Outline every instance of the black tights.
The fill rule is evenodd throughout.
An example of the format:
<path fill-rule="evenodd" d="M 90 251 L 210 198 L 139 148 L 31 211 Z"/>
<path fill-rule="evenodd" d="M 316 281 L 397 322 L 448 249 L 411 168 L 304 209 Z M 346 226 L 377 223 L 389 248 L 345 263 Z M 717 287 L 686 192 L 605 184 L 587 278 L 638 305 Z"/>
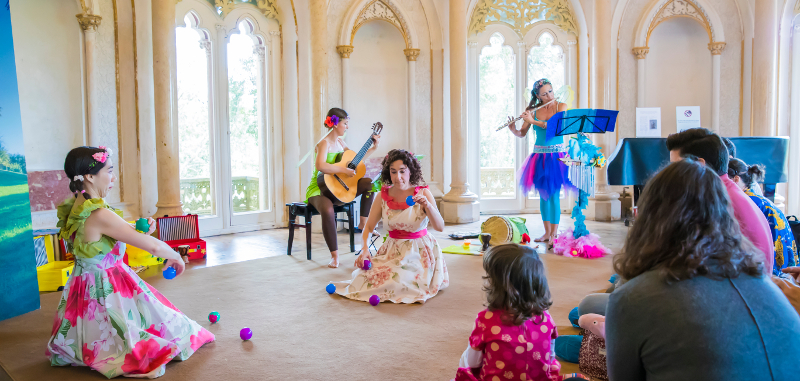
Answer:
<path fill-rule="evenodd" d="M 323 235 L 328 247 L 331 252 L 338 250 L 338 245 L 336 231 L 336 225 L 333 201 L 323 195 L 319 195 L 308 198 L 308 203 L 314 207 L 321 215 Z M 357 196 L 361 194 L 360 216 L 367 217 L 369 213 L 375 195 L 369 191 L 372 189 L 372 180 L 368 178 L 363 178 L 358 181 L 357 188 Z"/>

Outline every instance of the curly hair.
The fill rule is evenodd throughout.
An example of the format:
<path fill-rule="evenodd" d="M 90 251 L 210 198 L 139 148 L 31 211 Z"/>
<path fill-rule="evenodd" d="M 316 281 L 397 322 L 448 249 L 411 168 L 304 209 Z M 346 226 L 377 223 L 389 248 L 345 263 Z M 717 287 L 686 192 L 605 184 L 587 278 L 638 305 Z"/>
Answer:
<path fill-rule="evenodd" d="M 614 258 L 614 270 L 625 279 L 631 279 L 647 271 L 658 270 L 666 282 L 680 281 L 698 276 L 707 276 L 714 279 L 735 278 L 742 274 L 756 276 L 762 273 L 762 265 L 756 262 L 755 257 L 760 258 L 761 254 L 751 242 L 742 236 L 738 222 L 734 219 L 731 203 L 723 182 L 713 169 L 693 159 L 687 158 L 669 165 L 648 182 L 640 198 L 638 218 L 628 234 L 623 251 Z"/>
<path fill-rule="evenodd" d="M 410 170 L 410 184 L 419 186 L 424 184 L 423 174 L 420 163 L 413 154 L 401 149 L 392 149 L 384 158 L 381 165 L 382 169 L 380 175 L 381 181 L 387 185 L 392 185 L 390 170 L 390 165 L 396 161 L 401 160 L 405 166 Z"/>
<path fill-rule="evenodd" d="M 551 297 L 545 273 L 544 265 L 535 250 L 528 246 L 523 246 L 516 244 L 506 244 L 493 247 L 485 254 L 483 264 L 484 269 L 487 275 L 482 278 L 486 281 L 483 289 L 486 293 L 487 301 L 487 306 L 490 311 L 504 311 L 503 317 L 506 324 L 519 325 L 535 316 L 541 316 L 552 304 Z"/>

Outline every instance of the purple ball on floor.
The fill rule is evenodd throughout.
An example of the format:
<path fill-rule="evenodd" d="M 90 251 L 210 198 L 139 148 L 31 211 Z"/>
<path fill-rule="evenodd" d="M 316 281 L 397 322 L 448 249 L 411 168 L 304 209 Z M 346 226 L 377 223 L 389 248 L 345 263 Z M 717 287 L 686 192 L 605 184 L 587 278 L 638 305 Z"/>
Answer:
<path fill-rule="evenodd" d="M 166 279 L 170 280 L 176 277 L 177 273 L 177 271 L 172 267 L 168 267 L 163 271 L 163 275 Z"/>
<path fill-rule="evenodd" d="M 250 328 L 244 327 L 240 332 L 240 338 L 244 341 L 250 340 L 252 338 L 253 334 L 252 330 Z"/>
<path fill-rule="evenodd" d="M 369 270 L 372 268 L 372 264 L 370 260 L 364 260 L 362 265 L 362 269 L 365 270 Z"/>
<path fill-rule="evenodd" d="M 379 297 L 376 295 L 372 295 L 369 299 L 369 303 L 373 306 L 377 306 L 381 301 Z"/>

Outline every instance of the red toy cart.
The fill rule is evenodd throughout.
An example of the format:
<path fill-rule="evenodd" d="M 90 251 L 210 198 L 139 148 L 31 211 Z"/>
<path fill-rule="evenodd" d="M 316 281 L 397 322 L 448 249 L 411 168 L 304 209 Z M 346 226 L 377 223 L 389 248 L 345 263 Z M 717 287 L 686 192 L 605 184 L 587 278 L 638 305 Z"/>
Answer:
<path fill-rule="evenodd" d="M 162 217 L 156 219 L 158 235 L 159 239 L 163 241 L 174 249 L 185 244 L 189 246 L 189 260 L 201 259 L 206 258 L 206 242 L 199 237 L 198 215 L 184 215 L 186 216 Z"/>

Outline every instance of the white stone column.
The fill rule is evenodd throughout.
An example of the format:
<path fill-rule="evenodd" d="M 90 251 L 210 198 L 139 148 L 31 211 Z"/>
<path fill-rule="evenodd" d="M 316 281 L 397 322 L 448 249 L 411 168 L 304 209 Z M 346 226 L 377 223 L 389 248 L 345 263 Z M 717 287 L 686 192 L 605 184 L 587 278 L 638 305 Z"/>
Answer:
<path fill-rule="evenodd" d="M 516 84 L 517 88 L 515 103 L 515 112 L 518 114 L 513 116 L 515 117 L 523 112 L 527 104 L 526 99 L 526 84 L 527 74 L 526 65 L 527 67 L 526 43 L 523 40 L 517 41 L 517 51 L 516 56 L 517 72 L 516 76 L 517 80 Z"/>
<path fill-rule="evenodd" d="M 311 37 L 310 41 L 311 51 L 311 77 L 312 113 L 313 116 L 311 129 L 313 137 L 312 144 L 316 143 L 322 136 L 323 121 L 327 112 L 328 84 L 328 79 L 327 70 L 328 66 L 327 49 L 327 41 L 328 37 L 327 32 L 327 16 L 328 0 L 309 0 L 311 27 Z"/>
<path fill-rule="evenodd" d="M 754 2 L 754 35 L 752 57 L 752 119 L 754 123 L 751 129 L 755 136 L 774 136 L 776 129 L 776 110 L 777 92 L 776 73 L 778 62 L 778 30 L 780 23 L 778 15 L 780 7 L 784 2 L 777 0 L 759 0 Z"/>
<path fill-rule="evenodd" d="M 567 57 L 568 59 L 566 68 L 568 73 L 568 79 L 567 83 L 574 89 L 576 89 L 577 80 L 578 76 L 577 75 L 578 69 L 577 65 L 574 65 L 573 62 L 576 62 L 578 56 L 577 49 L 577 40 L 567 40 L 568 48 L 568 53 Z"/>
<path fill-rule="evenodd" d="M 451 137 L 452 175 L 451 190 L 442 198 L 442 212 L 444 220 L 451 223 L 467 223 L 479 220 L 479 204 L 477 195 L 470 191 L 467 181 L 467 142 L 466 119 L 464 113 L 467 99 L 466 88 L 466 45 L 467 41 L 466 10 L 466 0 L 449 0 L 449 39 L 450 61 L 450 91 Z"/>
<path fill-rule="evenodd" d="M 792 29 L 792 55 L 790 109 L 789 171 L 787 189 L 787 202 L 786 215 L 800 215 L 800 25 L 794 25 Z"/>
<path fill-rule="evenodd" d="M 480 131 L 478 127 L 480 124 L 480 104 L 478 96 L 469 96 L 469 94 L 478 94 L 480 83 L 479 67 L 480 63 L 480 52 L 477 41 L 467 42 L 466 84 L 465 91 L 465 109 L 461 111 L 465 118 L 463 127 L 466 134 L 466 145 L 465 149 L 467 153 L 474 152 L 480 152 Z M 471 155 L 467 154 L 468 160 L 466 164 L 467 172 L 466 182 L 472 185 L 471 190 L 479 196 L 481 191 L 480 176 L 480 162 L 479 155 Z"/>
<path fill-rule="evenodd" d="M 721 55 L 726 46 L 726 42 L 715 42 L 707 44 L 712 56 L 712 87 L 711 124 L 711 130 L 716 133 L 719 133 L 720 95 L 720 79 L 721 75 L 720 60 Z"/>
<path fill-rule="evenodd" d="M 633 53 L 637 60 L 637 107 L 646 107 L 645 98 L 645 80 L 646 82 L 645 61 L 646 56 L 649 52 L 649 47 L 638 47 L 633 49 Z"/>
<path fill-rule="evenodd" d="M 85 145 L 95 146 L 99 144 L 91 135 L 101 130 L 99 124 L 100 118 L 98 93 L 95 87 L 95 64 L 94 51 L 96 43 L 96 39 L 97 29 L 102 19 L 101 16 L 96 15 L 85 12 L 86 13 L 77 14 L 76 17 L 83 31 L 84 47 L 84 54 L 86 110 L 87 119 L 83 139 Z"/>
<path fill-rule="evenodd" d="M 271 82 L 268 88 L 268 106 L 269 114 L 267 130 L 271 136 L 267 139 L 269 143 L 270 155 L 267 161 L 275 163 L 271 168 L 273 173 L 270 177 L 274 194 L 271 198 L 276 211 L 276 222 L 283 224 L 287 220 L 285 204 L 287 197 L 286 178 L 285 173 L 291 171 L 286 163 L 287 159 L 283 151 L 284 142 L 283 113 L 281 105 L 282 92 L 281 67 L 280 61 L 281 31 L 270 31 L 267 67 L 267 76 Z"/>
<path fill-rule="evenodd" d="M 253 51 L 258 67 L 257 97 L 258 105 L 257 109 L 259 164 L 259 211 L 267 210 L 268 188 L 267 184 L 269 176 L 268 171 L 268 150 L 267 143 L 268 139 L 267 132 L 267 87 L 266 48 L 264 45 L 255 46 Z"/>
<path fill-rule="evenodd" d="M 297 36 L 293 28 L 287 28 L 282 32 L 283 48 L 282 57 L 283 61 L 282 84 L 283 89 L 282 98 L 283 110 L 284 150 L 285 157 L 284 161 L 285 169 L 284 174 L 286 195 L 285 202 L 291 202 L 305 200 L 302 193 L 304 190 L 298 164 L 300 157 L 298 81 L 297 48 Z"/>
<path fill-rule="evenodd" d="M 342 107 L 346 110 L 350 108 L 349 105 L 348 93 L 350 76 L 350 55 L 353 51 L 353 46 L 347 45 L 341 45 L 336 47 L 337 51 L 341 58 L 342 76 Z"/>
<path fill-rule="evenodd" d="M 153 1 L 152 6 L 153 39 L 154 106 L 156 129 L 156 152 L 158 159 L 158 198 L 156 216 L 160 217 L 165 215 L 174 216 L 183 214 L 180 192 L 178 137 L 177 115 L 175 113 L 177 104 L 176 63 L 175 4 L 170 1 Z"/>
<path fill-rule="evenodd" d="M 407 90 L 408 134 L 408 149 L 413 153 L 417 153 L 416 122 L 416 93 L 415 89 L 416 69 L 416 60 L 420 53 L 420 49 L 404 49 L 404 53 L 407 59 L 408 64 L 407 77 Z"/>
<path fill-rule="evenodd" d="M 212 51 L 212 44 L 210 40 L 202 39 L 199 42 L 201 48 L 205 50 L 206 54 L 207 69 L 208 97 L 207 101 L 208 107 L 208 118 L 209 152 L 209 156 L 211 165 L 209 165 L 210 194 L 206 196 L 210 199 L 212 207 L 212 214 L 216 214 L 218 206 L 217 203 L 217 191 L 218 193 L 216 178 L 216 166 L 212 164 L 216 162 L 215 142 L 218 140 L 215 136 L 215 120 L 216 116 L 214 90 L 216 87 L 214 79 L 214 63 Z"/>

